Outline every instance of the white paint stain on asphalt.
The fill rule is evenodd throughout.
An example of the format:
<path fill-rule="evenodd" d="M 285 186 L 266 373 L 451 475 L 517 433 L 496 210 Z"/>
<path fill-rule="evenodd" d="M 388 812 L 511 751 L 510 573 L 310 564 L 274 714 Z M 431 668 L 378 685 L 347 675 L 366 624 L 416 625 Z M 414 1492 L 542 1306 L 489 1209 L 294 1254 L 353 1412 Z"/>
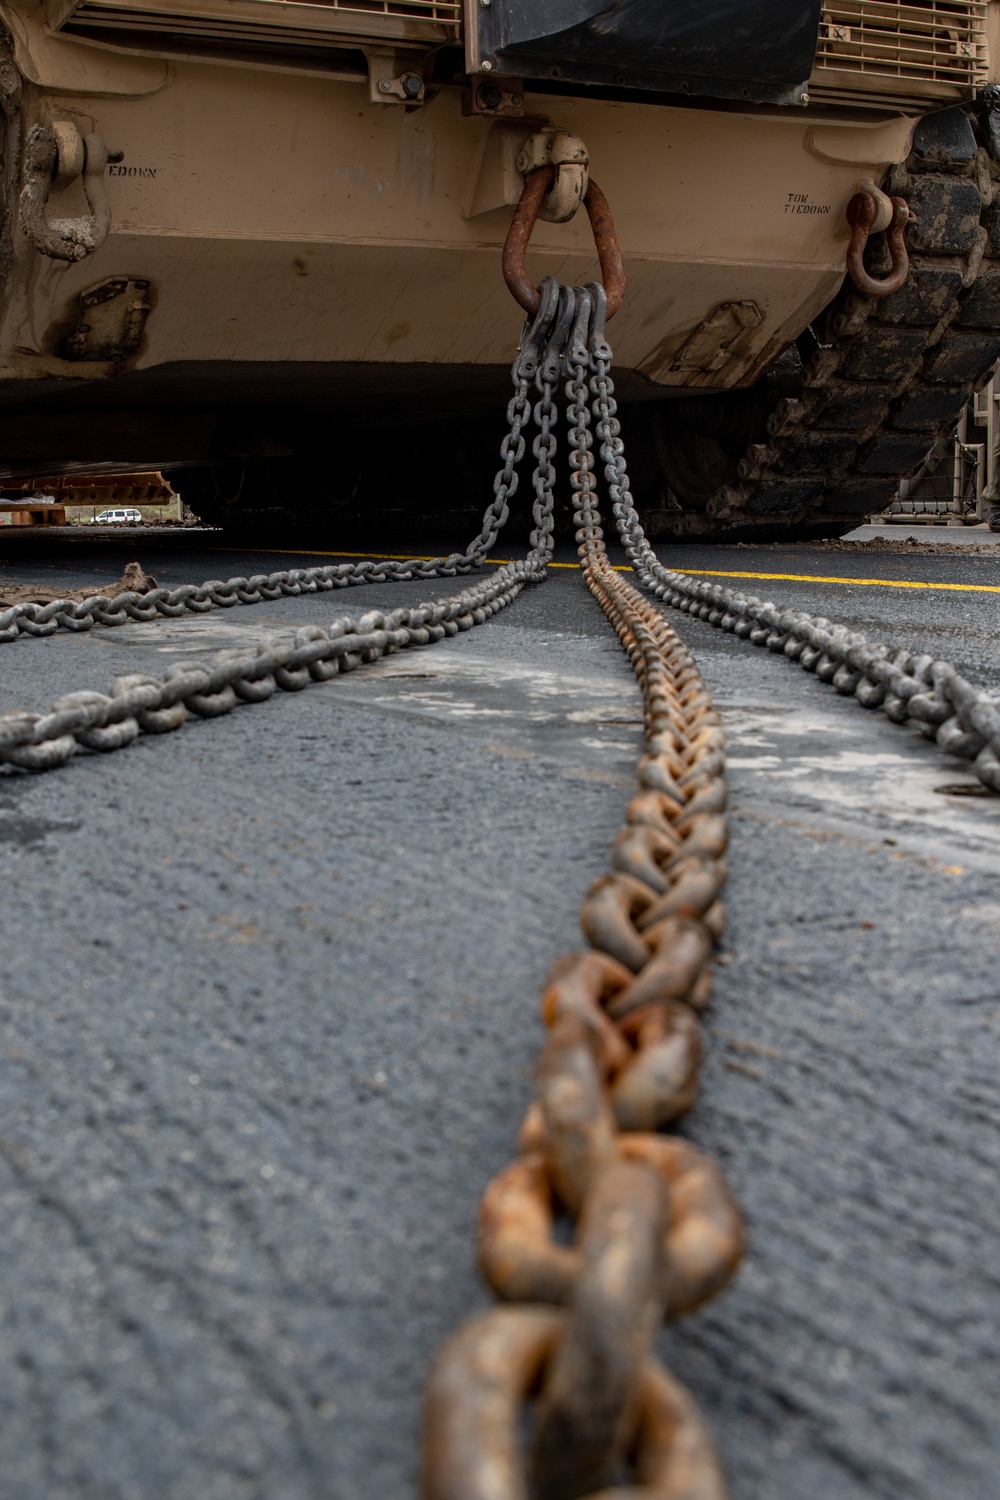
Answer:
<path fill-rule="evenodd" d="M 864 712 L 851 702 L 831 697 L 827 706 L 800 709 L 759 704 L 719 703 L 728 739 L 728 767 L 734 791 L 746 801 L 749 794 L 763 794 L 789 809 L 811 809 L 885 831 L 894 826 L 926 844 L 929 853 L 943 842 L 994 857 L 1000 828 L 1000 799 L 941 793 L 941 786 L 976 786 L 972 765 L 947 755 L 912 728 L 893 725 L 877 712 Z"/>
<path fill-rule="evenodd" d="M 971 765 L 944 754 L 910 727 L 902 728 L 836 695 L 805 707 L 743 699 L 731 682 L 714 688 L 728 738 L 731 782 L 736 796 L 764 798 L 785 809 L 842 819 L 873 829 L 906 831 L 909 841 L 931 853 L 939 844 L 994 858 L 1000 826 L 1000 799 L 942 793 L 938 788 L 976 784 Z M 641 745 L 641 708 L 635 685 L 628 671 L 596 671 L 589 650 L 580 658 L 590 669 L 578 674 L 547 668 L 518 654 L 492 655 L 469 649 L 471 638 L 461 635 L 427 653 L 410 651 L 383 659 L 361 672 L 334 679 L 324 690 L 330 701 L 459 726 L 467 733 L 488 732 L 493 741 L 523 745 L 527 752 L 609 769 L 622 776 Z M 215 651 L 251 648 L 295 629 L 296 622 L 259 616 L 251 622 L 242 611 L 237 622 L 214 617 L 124 626 L 106 635 L 166 657 L 208 656 Z"/>

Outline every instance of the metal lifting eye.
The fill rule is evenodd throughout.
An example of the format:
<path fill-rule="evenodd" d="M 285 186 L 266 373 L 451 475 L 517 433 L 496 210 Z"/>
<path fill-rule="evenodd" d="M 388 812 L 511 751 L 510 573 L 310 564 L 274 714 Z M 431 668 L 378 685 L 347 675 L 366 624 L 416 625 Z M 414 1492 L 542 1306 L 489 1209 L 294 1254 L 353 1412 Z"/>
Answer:
<path fill-rule="evenodd" d="M 530 172 L 513 217 L 504 247 L 502 265 L 505 282 L 517 302 L 532 317 L 537 313 L 541 300 L 540 293 L 528 277 L 525 268 L 525 252 L 544 200 L 553 187 L 556 179 L 556 167 L 548 164 Z M 603 193 L 591 177 L 583 201 L 590 220 L 607 298 L 607 317 L 611 318 L 621 305 L 624 296 L 625 282 L 621 253 L 609 206 Z"/>
<path fill-rule="evenodd" d="M 82 137 L 70 122 L 55 122 L 52 126 L 34 125 L 26 139 L 20 206 L 20 220 L 23 231 L 38 251 L 54 259 L 75 262 L 85 259 L 104 244 L 112 221 L 103 180 L 110 153 L 101 137 L 93 133 Z M 46 211 L 49 192 L 53 185 L 64 186 L 81 176 L 90 215 L 50 220 Z"/>

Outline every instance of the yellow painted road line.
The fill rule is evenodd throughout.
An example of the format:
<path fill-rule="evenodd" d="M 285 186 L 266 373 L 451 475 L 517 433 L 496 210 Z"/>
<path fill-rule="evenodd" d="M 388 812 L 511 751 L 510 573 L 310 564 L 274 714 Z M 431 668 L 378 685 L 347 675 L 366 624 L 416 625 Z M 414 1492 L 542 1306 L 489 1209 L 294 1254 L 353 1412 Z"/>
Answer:
<path fill-rule="evenodd" d="M 251 548 L 240 546 L 216 547 L 209 549 L 221 552 L 243 552 L 253 554 L 327 557 L 336 558 L 354 558 L 401 561 L 410 559 L 424 561 L 432 560 L 432 555 L 420 555 L 409 553 L 386 554 L 371 552 L 327 551 L 308 549 Z"/>
<path fill-rule="evenodd" d="M 973 584 L 911 580 L 895 580 L 872 578 L 808 575 L 766 572 L 683 569 L 684 573 L 692 575 L 731 578 L 798 581 L 814 583 L 871 586 L 906 589 L 922 589 L 1000 593 L 1000 585 Z"/>
<path fill-rule="evenodd" d="M 870 586 L 890 588 L 1000 593 L 1000 585 L 955 583 L 920 580 L 891 580 L 887 579 L 747 571 L 733 571 L 694 569 L 676 569 L 679 573 L 689 576 L 789 581 L 829 584 Z M 235 551 L 284 555 L 404 561 L 411 558 L 418 561 L 431 560 L 431 555 L 369 553 L 365 552 L 321 551 L 284 549 L 212 548 L 219 551 Z M 549 567 L 563 569 L 578 569 L 578 563 L 552 562 Z M 500 566 L 516 560 L 492 558 L 485 559 L 486 564 Z M 631 567 L 615 564 L 614 571 L 631 572 Z M 1000 546 L 996 552 L 1000 561 Z"/>
<path fill-rule="evenodd" d="M 249 548 L 236 546 L 228 548 L 213 548 L 208 550 L 274 555 L 289 555 L 307 557 L 355 558 L 379 560 L 406 561 L 429 561 L 442 554 L 426 555 L 407 553 L 386 554 L 370 552 L 325 551 L 267 548 Z M 504 559 L 491 557 L 484 560 L 485 564 L 499 566 L 524 559 Z M 550 562 L 549 566 L 553 568 L 578 570 L 579 563 Z M 614 565 L 615 571 L 632 572 L 631 568 L 624 565 Z"/>

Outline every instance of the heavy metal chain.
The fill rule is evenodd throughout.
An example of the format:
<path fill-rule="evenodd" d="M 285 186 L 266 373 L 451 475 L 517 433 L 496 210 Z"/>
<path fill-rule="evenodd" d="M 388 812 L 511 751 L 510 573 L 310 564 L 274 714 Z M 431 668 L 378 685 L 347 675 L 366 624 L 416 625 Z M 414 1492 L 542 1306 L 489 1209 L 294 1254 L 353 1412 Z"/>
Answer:
<path fill-rule="evenodd" d="M 508 1306 L 471 1320 L 439 1356 L 427 1393 L 423 1486 L 424 1500 L 525 1500 L 530 1490 L 542 1500 L 643 1496 L 647 1500 L 723 1500 L 724 1484 L 709 1437 L 690 1399 L 651 1355 L 658 1324 L 698 1308 L 728 1283 L 742 1255 L 743 1233 L 739 1213 L 718 1167 L 687 1142 L 658 1132 L 690 1108 L 697 1091 L 702 1042 L 699 1015 L 710 998 L 712 949 L 721 932 L 727 832 L 721 727 L 691 655 L 658 610 L 608 565 L 594 492 L 590 400 L 602 436 L 601 362 L 611 357 L 603 338 L 604 289 L 572 289 L 545 282 L 536 324 L 549 320 L 540 374 L 564 371 L 579 549 L 585 579 L 618 634 L 644 694 L 645 750 L 609 872 L 592 884 L 583 903 L 582 926 L 590 948 L 556 961 L 541 1002 L 548 1034 L 540 1062 L 536 1095 L 522 1126 L 518 1159 L 486 1188 L 479 1215 L 478 1261 L 485 1278 Z M 522 1411 L 535 1394 L 530 1455 L 521 1454 Z M 555 1234 L 560 1218 L 576 1225 L 572 1244 Z M 642 1488 L 617 1488 L 630 1472 Z"/>
<path fill-rule="evenodd" d="M 873 642 L 844 624 L 776 604 L 706 580 L 699 580 L 661 565 L 646 536 L 632 498 L 610 369 L 611 351 L 606 343 L 594 352 L 595 368 L 591 383 L 601 449 L 612 509 L 626 554 L 641 584 L 662 601 L 754 643 L 785 655 L 867 708 L 881 708 L 894 723 L 912 721 L 947 752 L 973 761 L 977 777 L 988 788 L 1000 792 L 1000 697 L 966 680 L 951 663 L 933 656 Z"/>
<path fill-rule="evenodd" d="M 282 597 L 322 592 L 363 584 L 452 576 L 471 571 L 479 560 L 466 553 L 438 559 L 398 561 L 371 559 L 350 563 L 294 569 L 225 580 L 210 580 L 198 585 L 186 584 L 172 589 L 156 588 L 144 593 L 129 590 L 110 596 L 100 593 L 81 600 L 57 599 L 45 604 L 19 603 L 0 612 L 0 643 L 12 642 L 21 635 L 50 636 L 62 630 L 85 632 L 96 625 L 108 627 L 154 620 L 276 600 Z M 491 526 L 482 556 L 492 543 L 497 533 Z"/>
<path fill-rule="evenodd" d="M 606 366 L 595 377 L 601 390 L 599 432 L 616 522 L 627 555 L 642 585 L 667 604 L 789 658 L 869 709 L 881 708 L 893 723 L 913 722 L 945 751 L 972 761 L 980 782 L 1000 793 L 1000 697 L 968 681 L 953 665 L 930 654 L 874 643 L 847 625 L 775 604 L 705 580 L 698 580 L 662 566 L 647 540 L 630 494 L 611 381 Z"/>
<path fill-rule="evenodd" d="M 636 786 L 606 872 L 588 889 L 580 916 L 588 947 L 556 961 L 541 1001 L 547 1036 L 516 1160 L 487 1187 L 479 1214 L 478 1265 L 505 1306 L 471 1321 L 445 1346 L 428 1385 L 422 1483 L 425 1500 L 625 1500 L 724 1500 L 724 1482 L 705 1427 L 689 1397 L 652 1356 L 658 1325 L 700 1307 L 728 1283 L 743 1253 L 740 1213 L 718 1167 L 686 1141 L 661 1132 L 690 1108 L 697 1091 L 713 948 L 722 933 L 727 832 L 722 729 L 694 660 L 659 609 L 609 565 L 595 492 L 595 439 L 620 535 L 639 581 L 659 598 L 797 659 L 864 703 L 926 725 L 944 747 L 974 758 L 981 779 L 1000 788 L 1000 706 L 945 664 L 874 646 L 843 628 L 663 569 L 645 538 L 632 501 L 604 333 L 605 299 L 602 287 L 566 288 L 549 278 L 517 358 L 501 467 L 479 537 L 462 553 L 435 560 L 342 565 L 72 605 L 21 606 L 0 616 L 0 630 L 42 634 L 374 581 L 458 574 L 481 563 L 507 517 L 530 419 L 536 421 L 533 522 L 530 554 L 448 598 L 276 636 L 254 650 L 224 653 L 206 665 L 173 667 L 162 677 L 120 677 L 109 694 L 71 693 L 45 714 L 0 714 L 0 762 L 34 771 L 59 766 L 81 749 L 108 751 L 179 726 L 190 712 L 207 718 L 321 681 L 402 648 L 430 643 L 481 623 L 545 575 L 552 548 L 556 389 L 565 382 L 578 548 L 585 581 L 620 638 L 643 694 L 645 741 Z M 524 1408 L 533 1401 L 529 1453 L 523 1452 Z M 575 1226 L 571 1240 L 558 1231 L 563 1219 Z"/>
<path fill-rule="evenodd" d="M 725 1485 L 708 1436 L 690 1399 L 650 1354 L 657 1324 L 699 1307 L 727 1283 L 742 1256 L 743 1234 L 739 1212 L 719 1169 L 688 1143 L 659 1132 L 690 1108 L 696 1094 L 701 1046 L 700 1014 L 710 999 L 712 946 L 722 933 L 726 837 L 723 732 L 695 663 L 660 611 L 609 565 L 595 492 L 594 435 L 616 522 L 637 578 L 659 597 L 803 661 L 861 701 L 936 728 L 940 744 L 976 757 L 977 772 L 988 781 L 1000 743 L 987 741 L 998 707 L 945 664 L 873 647 L 852 632 L 662 569 L 645 537 L 633 505 L 604 332 L 604 292 L 598 285 L 575 290 L 544 282 L 538 321 L 550 320 L 541 369 L 564 368 L 577 539 L 585 580 L 622 641 L 644 696 L 645 750 L 609 872 L 590 887 L 582 906 L 582 928 L 591 948 L 556 961 L 541 1002 L 548 1033 L 515 1162 L 489 1184 L 480 1207 L 477 1262 L 504 1308 L 469 1321 L 442 1351 L 428 1385 L 423 1466 L 423 1500 L 600 1500 L 721 1500 Z M 523 1411 L 534 1400 L 529 1451 L 522 1452 Z M 555 1232 L 560 1218 L 575 1226 L 571 1243 Z"/>
<path fill-rule="evenodd" d="M 46 714 L 14 711 L 0 714 L 0 762 L 30 771 L 54 770 L 82 749 L 110 751 L 126 747 L 142 733 L 161 733 L 180 728 L 190 713 L 209 719 L 229 712 L 238 705 L 265 702 L 278 688 L 293 692 L 409 646 L 428 644 L 480 624 L 511 602 L 527 584 L 543 576 L 529 560 L 511 564 L 456 596 L 384 614 L 373 610 L 359 617 L 343 616 L 328 627 L 305 627 L 285 635 L 277 635 L 253 649 L 220 653 L 210 663 L 172 666 L 162 678 L 134 674 L 115 679 L 108 694 L 91 691 L 76 691 L 60 697 Z"/>
<path fill-rule="evenodd" d="M 12 641 L 21 635 L 50 636 L 62 630 L 84 632 L 97 625 L 109 627 L 259 603 L 366 584 L 448 577 L 469 573 L 483 562 L 509 516 L 509 501 L 518 486 L 517 466 L 526 452 L 523 430 L 533 415 L 528 395 L 533 372 L 530 355 L 526 374 L 523 357 L 513 366 L 514 392 L 508 407 L 509 430 L 500 446 L 503 464 L 494 481 L 494 498 L 485 511 L 480 532 L 461 553 L 426 559 L 369 559 L 346 563 L 285 570 L 173 588 L 154 588 L 143 593 L 127 590 L 113 595 L 95 594 L 82 600 L 57 599 L 45 604 L 19 603 L 0 612 L 0 644 Z M 544 508 L 551 494 L 552 470 L 539 465 L 534 477 L 536 503 Z M 532 551 L 544 551 L 543 538 L 551 536 L 551 525 L 531 532 Z M 549 427 L 543 429 L 547 444 Z"/>
<path fill-rule="evenodd" d="M 687 1142 L 655 1133 L 690 1107 L 697 1088 L 702 1043 L 698 1014 L 709 1001 L 711 947 L 721 932 L 726 829 L 721 730 L 692 658 L 661 615 L 608 566 L 593 494 L 588 382 L 603 344 L 604 291 L 565 289 L 550 281 L 515 362 L 510 431 L 479 543 L 490 546 L 506 516 L 529 418 L 536 420 L 533 528 L 529 555 L 447 599 L 279 635 L 255 649 L 221 654 L 205 665 L 172 667 L 162 679 L 134 675 L 116 680 L 109 694 L 71 692 L 47 714 L 0 714 L 0 761 L 27 770 L 51 770 L 82 749 L 105 752 L 180 726 L 189 713 L 210 718 L 331 677 L 401 648 L 430 643 L 482 622 L 543 576 L 551 553 L 557 385 L 565 378 L 572 413 L 573 481 L 585 577 L 622 640 L 643 690 L 647 733 L 637 788 L 612 854 L 612 869 L 588 891 L 581 918 L 591 948 L 556 963 L 542 1005 L 550 1032 L 540 1071 L 538 1098 L 524 1123 L 521 1158 L 484 1196 L 479 1263 L 502 1298 L 555 1306 L 507 1309 L 464 1331 L 445 1355 L 431 1388 L 425 1491 L 435 1500 L 502 1500 L 527 1495 L 515 1437 L 520 1400 L 544 1370 L 532 1467 L 541 1495 L 568 1499 L 615 1480 L 622 1462 L 632 1462 L 651 1496 L 719 1500 L 724 1489 L 711 1444 L 691 1401 L 649 1353 L 657 1324 L 700 1306 L 728 1281 L 742 1254 L 742 1226 L 730 1193 L 718 1169 Z M 579 1221 L 577 1244 L 561 1245 L 552 1234 L 562 1213 Z M 507 1487 L 496 1487 L 498 1461 Z"/>
<path fill-rule="evenodd" d="M 279 689 L 293 692 L 407 647 L 428 644 L 480 624 L 514 600 L 527 584 L 544 580 L 553 544 L 552 383 L 540 383 L 532 532 L 529 553 L 453 596 L 411 607 L 339 618 L 326 628 L 315 626 L 275 635 L 255 648 L 220 653 L 208 663 L 173 666 L 160 678 L 134 674 L 115 679 L 108 694 L 82 690 L 62 696 L 46 714 L 17 711 L 0 714 L 0 764 L 39 772 L 60 766 L 81 750 L 112 751 L 132 743 L 141 733 L 163 733 L 179 728 L 191 713 L 204 718 L 218 717 L 241 704 L 263 703 Z M 103 599 L 82 618 L 59 614 L 57 605 L 16 607 L 25 611 L 9 629 L 49 635 L 62 624 L 74 629 L 211 608 L 213 603 L 243 603 L 358 583 L 454 574 L 481 562 L 508 516 L 508 503 L 518 484 L 517 465 L 525 451 L 524 427 L 533 415 L 528 393 L 538 373 L 539 340 L 529 332 L 513 366 L 514 393 L 508 409 L 510 427 L 501 448 L 502 464 L 480 534 L 463 553 L 429 562 L 384 563 L 370 561 L 341 568 L 299 570 L 225 584 Z"/>

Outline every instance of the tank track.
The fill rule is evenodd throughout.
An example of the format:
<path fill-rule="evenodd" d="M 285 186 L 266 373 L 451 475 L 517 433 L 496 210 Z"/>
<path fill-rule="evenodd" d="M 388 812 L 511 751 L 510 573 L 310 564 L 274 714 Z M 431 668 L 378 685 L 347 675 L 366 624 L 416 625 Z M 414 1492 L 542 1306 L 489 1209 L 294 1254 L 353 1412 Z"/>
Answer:
<path fill-rule="evenodd" d="M 736 483 L 723 485 L 707 498 L 702 514 L 662 511 L 653 517 L 655 535 L 713 535 L 786 531 L 833 535 L 891 503 L 901 480 L 916 473 L 954 430 L 969 396 L 989 379 L 1000 358 L 1000 107 L 1000 90 L 990 88 L 974 105 L 952 107 L 919 121 L 908 161 L 891 172 L 885 190 L 905 197 L 918 219 L 908 230 L 910 272 L 902 290 L 884 299 L 865 298 L 848 282 L 799 346 L 802 368 L 799 392 L 779 398 L 766 420 L 767 441 L 751 443 L 738 463 Z M 884 235 L 870 239 L 866 263 L 877 274 L 889 269 Z"/>

